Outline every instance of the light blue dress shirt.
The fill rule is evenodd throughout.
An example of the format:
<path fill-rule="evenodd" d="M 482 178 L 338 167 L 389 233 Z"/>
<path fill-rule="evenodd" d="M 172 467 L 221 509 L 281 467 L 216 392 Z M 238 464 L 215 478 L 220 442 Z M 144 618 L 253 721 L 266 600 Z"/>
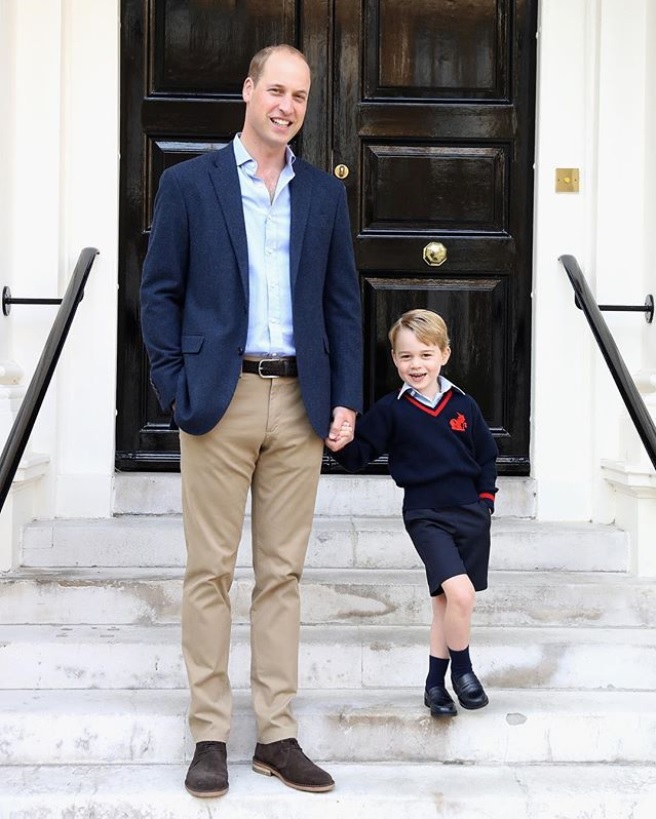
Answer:
<path fill-rule="evenodd" d="M 398 398 L 400 398 L 405 392 L 409 391 L 412 397 L 416 398 L 419 402 L 433 409 L 436 407 L 443 396 L 449 389 L 455 386 L 447 379 L 440 375 L 438 378 L 438 391 L 434 398 L 430 398 L 412 387 L 412 386 L 405 382 L 399 393 Z"/>
<path fill-rule="evenodd" d="M 257 177 L 257 163 L 247 152 L 238 135 L 234 138 L 233 145 L 238 169 L 246 231 L 249 266 L 249 310 L 246 355 L 274 355 L 295 356 L 295 347 L 293 331 L 290 273 L 290 243 L 291 201 L 289 184 L 294 177 L 292 165 L 295 158 L 290 148 L 286 148 L 286 162 L 280 174 L 272 202 L 264 182 Z"/>

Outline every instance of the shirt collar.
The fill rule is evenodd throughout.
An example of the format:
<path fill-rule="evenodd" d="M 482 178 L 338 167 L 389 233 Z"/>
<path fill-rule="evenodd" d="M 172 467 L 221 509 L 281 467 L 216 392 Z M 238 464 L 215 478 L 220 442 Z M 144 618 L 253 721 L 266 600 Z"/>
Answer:
<path fill-rule="evenodd" d="M 237 166 L 240 167 L 249 163 L 256 165 L 255 161 L 250 155 L 240 139 L 241 133 L 235 135 L 233 142 L 233 148 Z M 285 151 L 285 165 L 291 168 L 292 164 L 296 159 L 295 155 L 289 145 L 287 145 Z"/>
<path fill-rule="evenodd" d="M 459 389 L 441 374 L 438 378 L 438 392 L 433 399 L 431 399 L 419 392 L 406 382 L 402 386 L 397 397 L 398 400 L 403 396 L 405 392 L 410 392 L 410 395 L 425 403 L 430 406 L 435 407 L 444 394 L 453 388 Z"/>

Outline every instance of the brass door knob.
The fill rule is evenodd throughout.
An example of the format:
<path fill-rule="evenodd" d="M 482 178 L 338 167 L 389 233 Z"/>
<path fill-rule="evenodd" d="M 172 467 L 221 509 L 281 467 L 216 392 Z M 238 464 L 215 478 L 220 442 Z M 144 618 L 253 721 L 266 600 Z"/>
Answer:
<path fill-rule="evenodd" d="M 423 248 L 423 260 L 430 266 L 441 266 L 447 259 L 447 249 L 442 243 L 436 242 L 430 242 Z"/>
<path fill-rule="evenodd" d="M 334 175 L 338 178 L 342 180 L 348 177 L 350 171 L 347 165 L 342 164 L 338 164 L 334 169 Z"/>

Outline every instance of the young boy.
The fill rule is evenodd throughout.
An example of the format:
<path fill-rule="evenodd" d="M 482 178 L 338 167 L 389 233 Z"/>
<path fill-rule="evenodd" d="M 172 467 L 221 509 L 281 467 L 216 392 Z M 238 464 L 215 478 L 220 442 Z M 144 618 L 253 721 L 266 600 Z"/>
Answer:
<path fill-rule="evenodd" d="M 404 313 L 389 331 L 393 360 L 404 386 L 380 399 L 357 423 L 353 441 L 332 455 L 349 471 L 357 471 L 387 451 L 390 472 L 396 483 L 404 489 L 403 522 L 424 564 L 432 603 L 429 668 L 423 700 L 433 716 L 456 716 L 456 706 L 445 686 L 446 671 L 451 661 L 451 683 L 462 708 L 475 709 L 488 705 L 488 698 L 472 667 L 468 649 L 475 592 L 486 589 L 490 546 L 490 515 L 494 512 L 497 446 L 475 401 L 439 374 L 451 353 L 446 323 L 439 315 L 429 310 L 417 309 Z M 342 432 L 348 439 L 354 433 L 347 423 Z"/>

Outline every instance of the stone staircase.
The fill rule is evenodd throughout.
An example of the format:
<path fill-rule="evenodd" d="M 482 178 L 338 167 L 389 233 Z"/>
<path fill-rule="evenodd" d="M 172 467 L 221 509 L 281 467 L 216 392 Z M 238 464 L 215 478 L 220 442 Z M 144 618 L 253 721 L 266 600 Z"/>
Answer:
<path fill-rule="evenodd" d="M 250 771 L 255 737 L 248 690 L 248 610 L 251 585 L 248 526 L 241 547 L 233 592 L 234 622 L 231 674 L 236 696 L 230 750 L 230 793 L 218 800 L 194 800 L 182 785 L 192 746 L 186 727 L 187 690 L 180 649 L 179 614 L 184 548 L 176 476 L 120 476 L 115 500 L 116 518 L 96 521 L 37 521 L 25 530 L 20 570 L 0 577 L 0 819 L 158 819 L 224 817 L 232 819 L 399 819 L 403 816 L 484 819 L 652 819 L 656 804 L 656 583 L 630 576 L 626 535 L 612 527 L 587 524 L 541 524 L 532 519 L 533 498 L 531 481 L 504 479 L 494 520 L 490 589 L 478 596 L 472 643 L 474 664 L 490 695 L 489 707 L 448 720 L 433 720 L 422 703 L 430 612 L 423 571 L 399 518 L 400 495 L 388 478 L 323 477 L 302 591 L 301 689 L 296 704 L 302 746 L 333 773 L 338 786 L 330 794 L 303 794 Z"/>

